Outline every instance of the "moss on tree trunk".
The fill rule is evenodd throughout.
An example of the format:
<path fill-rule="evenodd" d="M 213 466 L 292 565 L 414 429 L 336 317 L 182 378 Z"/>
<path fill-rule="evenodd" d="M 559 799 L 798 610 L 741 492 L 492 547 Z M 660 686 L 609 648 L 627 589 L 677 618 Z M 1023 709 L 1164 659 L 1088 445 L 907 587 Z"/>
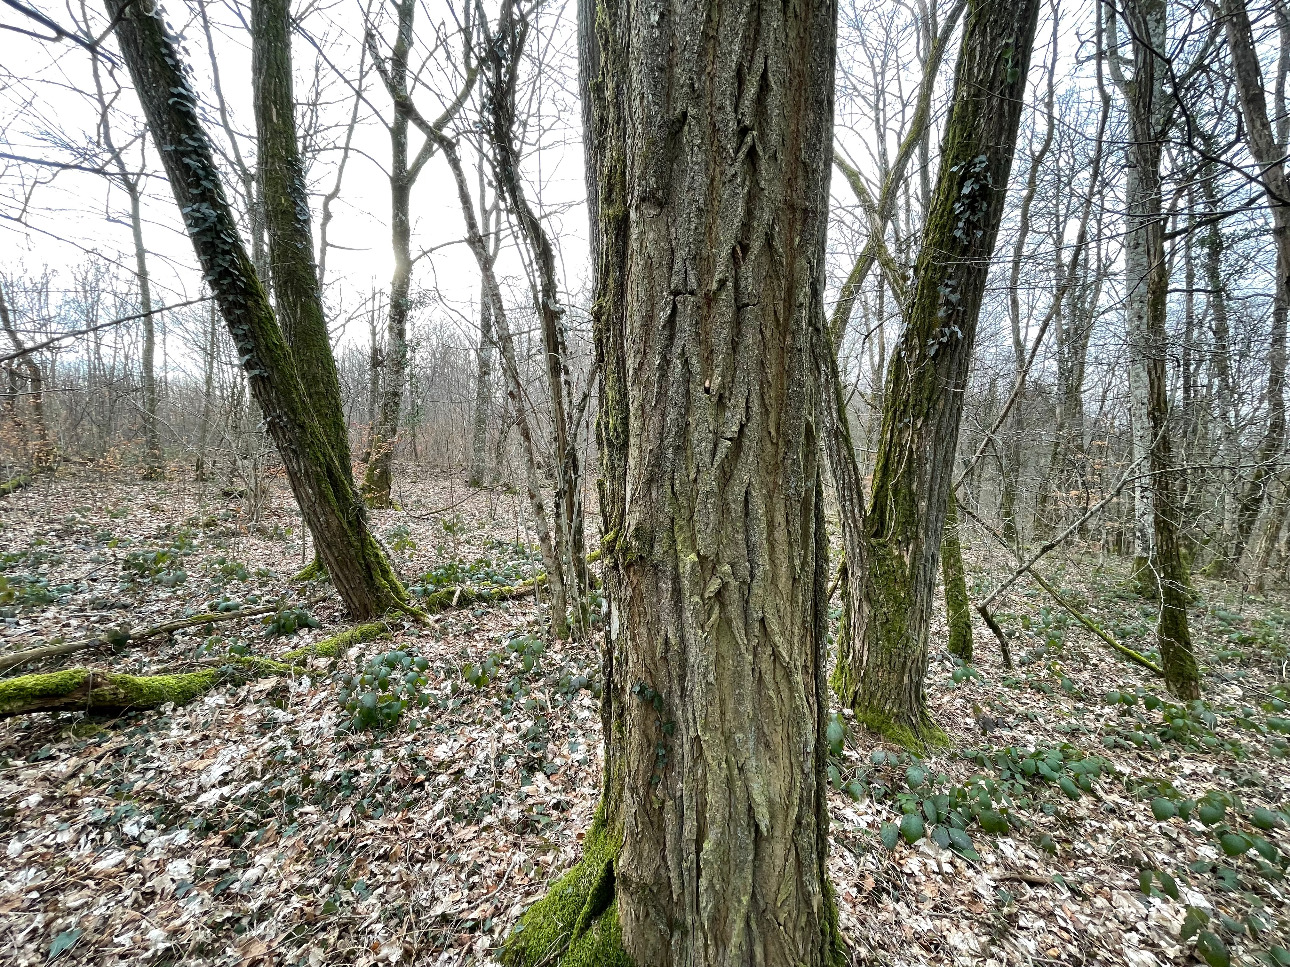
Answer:
<path fill-rule="evenodd" d="M 948 501 L 941 548 L 942 576 L 949 634 L 947 648 L 950 654 L 965 661 L 971 661 L 973 657 L 973 646 L 970 603 L 966 585 L 959 530 L 955 495 L 951 493 Z"/>
<path fill-rule="evenodd" d="M 511 945 L 513 963 L 677 965 L 759 964 L 816 967 L 840 962 L 835 906 L 827 883 L 826 592 L 829 569 L 819 463 L 820 397 L 814 371 L 825 324 L 823 250 L 828 208 L 835 7 L 813 0 L 790 7 L 726 0 L 713 4 L 582 3 L 579 17 L 596 266 L 594 328 L 601 379 L 602 519 L 611 538 L 605 570 L 610 609 L 604 655 L 606 767 L 602 823 L 612 856 L 612 885 L 594 848 L 571 897 L 565 884 L 534 908 Z"/>
<path fill-rule="evenodd" d="M 930 612 L 966 383 L 989 264 L 1001 218 L 1039 5 L 1037 1 L 980 0 L 969 8 L 957 66 L 952 106 L 942 144 L 940 173 L 928 210 L 902 337 L 886 373 L 882 423 L 868 511 L 860 504 L 858 486 L 838 498 L 855 504 L 842 514 L 849 565 L 847 635 L 839 643 L 838 663 L 831 680 L 839 696 L 865 725 L 915 750 L 947 741 L 927 713 L 923 686 L 928 658 Z M 844 412 L 838 412 L 826 437 L 836 480 L 839 468 L 854 462 Z M 823 377 L 836 383 L 836 363 L 831 358 L 820 365 Z"/>
<path fill-rule="evenodd" d="M 177 49 L 157 8 L 129 4 L 122 0 L 107 0 L 108 15 L 117 21 L 117 37 L 199 261 L 218 304 L 268 428 L 282 458 L 295 498 L 315 537 L 317 549 L 352 618 L 378 617 L 392 608 L 407 608 L 405 592 L 368 528 L 364 506 L 355 491 L 349 466 L 335 450 L 315 415 L 302 380 L 323 378 L 318 372 L 301 373 L 284 338 L 260 280 L 237 233 L 236 224 L 222 188 L 219 172 Z"/>

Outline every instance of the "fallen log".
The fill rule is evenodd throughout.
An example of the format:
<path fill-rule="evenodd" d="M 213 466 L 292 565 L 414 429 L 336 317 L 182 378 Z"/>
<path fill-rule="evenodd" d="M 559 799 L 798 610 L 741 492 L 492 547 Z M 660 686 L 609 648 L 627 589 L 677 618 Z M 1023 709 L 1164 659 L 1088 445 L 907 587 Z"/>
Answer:
<path fill-rule="evenodd" d="M 117 628 L 97 637 L 70 642 L 58 642 L 0 656 L 0 674 L 28 662 L 75 653 L 95 647 L 122 648 L 129 644 L 199 626 L 242 618 L 256 617 L 276 612 L 284 606 L 281 601 L 273 604 L 222 612 L 203 613 L 172 620 L 136 632 L 126 628 Z M 305 601 L 303 605 L 314 605 L 324 600 L 326 596 L 318 596 Z"/>
<path fill-rule="evenodd" d="M 136 676 L 86 668 L 78 668 L 46 674 L 20 676 L 0 681 L 0 718 L 33 712 L 80 711 L 103 715 L 156 708 L 169 703 L 182 706 L 237 674 L 245 672 L 227 667 L 167 675 Z"/>

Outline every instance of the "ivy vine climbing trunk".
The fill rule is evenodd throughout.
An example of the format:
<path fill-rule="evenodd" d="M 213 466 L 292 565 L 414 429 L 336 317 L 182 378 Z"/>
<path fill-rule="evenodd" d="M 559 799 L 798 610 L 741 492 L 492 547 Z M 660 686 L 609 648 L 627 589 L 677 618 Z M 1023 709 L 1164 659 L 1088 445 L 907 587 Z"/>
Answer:
<path fill-rule="evenodd" d="M 887 369 L 882 423 L 868 509 L 864 508 L 844 409 L 826 413 L 826 441 L 834 478 L 852 482 L 839 490 L 847 556 L 846 624 L 832 681 L 838 695 L 867 727 L 915 749 L 946 741 L 926 710 L 923 684 L 927 666 L 931 608 L 966 381 L 987 274 L 1000 221 L 1014 151 L 1039 1 L 980 0 L 968 11 L 957 65 L 952 106 L 942 143 L 940 169 L 927 214 L 902 336 Z M 836 359 L 821 361 L 821 378 L 837 387 Z"/>
<path fill-rule="evenodd" d="M 595 339 L 601 370 L 600 432 L 610 611 L 605 645 L 606 789 L 582 864 L 526 914 L 507 951 L 512 962 L 686 967 L 755 964 L 813 967 L 840 962 L 834 908 L 827 882 L 825 602 L 828 568 L 818 437 L 821 398 L 814 371 L 824 336 L 824 242 L 827 223 L 836 9 L 831 0 L 797 3 L 598 0 L 581 4 L 583 90 L 588 99 L 588 177 L 596 241 Z"/>
<path fill-rule="evenodd" d="M 157 7 L 146 7 L 123 0 L 105 0 L 108 14 L 116 24 L 116 36 L 198 259 L 236 347 L 250 389 L 261 408 L 269 432 L 281 456 L 296 499 L 316 541 L 317 548 L 351 616 L 364 619 L 407 606 L 404 591 L 368 529 L 364 508 L 353 486 L 349 466 L 339 458 L 314 413 L 299 371 L 238 232 L 182 60 Z"/>

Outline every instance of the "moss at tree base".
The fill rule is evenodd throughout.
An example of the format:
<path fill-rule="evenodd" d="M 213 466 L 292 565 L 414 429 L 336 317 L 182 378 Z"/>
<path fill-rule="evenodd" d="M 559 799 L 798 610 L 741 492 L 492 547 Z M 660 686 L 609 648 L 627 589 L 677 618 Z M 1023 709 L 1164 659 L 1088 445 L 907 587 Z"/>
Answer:
<path fill-rule="evenodd" d="M 614 895 L 614 864 L 620 845 L 607 829 L 602 803 L 585 838 L 583 857 L 554 883 L 548 893 L 528 908 L 504 943 L 500 958 L 509 967 L 630 967 L 632 963 L 623 948 Z"/>
<path fill-rule="evenodd" d="M 923 720 L 916 729 L 906 724 L 898 722 L 883 714 L 874 712 L 863 712 L 856 710 L 856 722 L 873 733 L 913 753 L 921 755 L 933 750 L 949 748 L 952 744 L 947 733 L 937 725 L 926 710 L 922 716 Z"/>
<path fill-rule="evenodd" d="M 325 565 L 319 556 L 315 555 L 314 559 L 307 565 L 296 573 L 294 580 L 298 582 L 306 582 L 327 579 L 329 576 Z"/>

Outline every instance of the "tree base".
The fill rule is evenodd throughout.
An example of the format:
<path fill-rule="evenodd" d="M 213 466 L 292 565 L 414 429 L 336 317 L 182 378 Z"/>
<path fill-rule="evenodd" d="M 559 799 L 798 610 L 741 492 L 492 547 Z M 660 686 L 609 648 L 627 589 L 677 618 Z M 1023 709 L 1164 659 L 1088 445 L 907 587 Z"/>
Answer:
<path fill-rule="evenodd" d="M 919 715 L 920 720 L 917 726 L 910 726 L 881 713 L 855 711 L 856 721 L 867 730 L 917 755 L 924 755 L 931 751 L 950 748 L 952 743 L 947 733 L 937 725 L 926 710 L 922 710 Z"/>
<path fill-rule="evenodd" d="M 613 866 L 620 847 L 607 828 L 602 803 L 585 837 L 583 857 L 551 887 L 548 893 L 528 908 L 504 943 L 500 958 L 507 967 L 631 967 L 633 963 L 624 950 L 615 899 Z"/>

